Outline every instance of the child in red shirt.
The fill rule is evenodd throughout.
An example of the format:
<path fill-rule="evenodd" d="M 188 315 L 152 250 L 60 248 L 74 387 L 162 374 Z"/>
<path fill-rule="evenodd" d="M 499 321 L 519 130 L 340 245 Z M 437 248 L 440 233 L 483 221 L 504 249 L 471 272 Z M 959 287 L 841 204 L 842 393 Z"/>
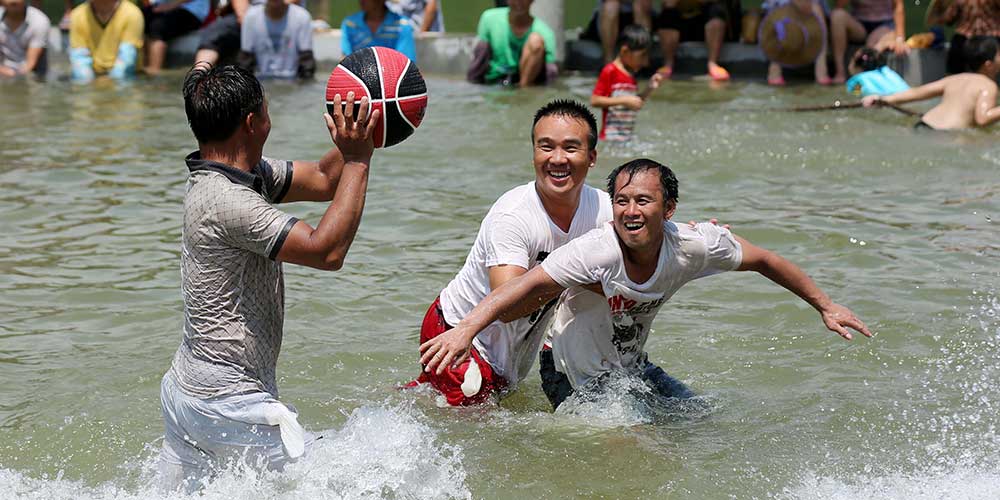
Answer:
<path fill-rule="evenodd" d="M 602 125 L 600 133 L 600 140 L 619 142 L 625 142 L 632 139 L 637 113 L 652 92 L 659 87 L 663 77 L 659 74 L 653 75 L 644 91 L 640 92 L 634 75 L 648 64 L 648 54 L 651 43 L 651 36 L 644 27 L 637 25 L 629 25 L 623 29 L 617 42 L 619 49 L 618 57 L 603 68 L 598 78 L 591 97 L 591 106 L 602 108 Z"/>

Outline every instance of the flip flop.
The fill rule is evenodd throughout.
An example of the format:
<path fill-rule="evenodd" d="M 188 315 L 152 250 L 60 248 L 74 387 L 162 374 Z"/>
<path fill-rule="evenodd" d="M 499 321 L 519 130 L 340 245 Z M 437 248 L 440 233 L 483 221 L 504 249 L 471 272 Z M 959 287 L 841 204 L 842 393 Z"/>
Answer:
<path fill-rule="evenodd" d="M 818 78 L 816 79 L 816 83 L 823 86 L 829 86 L 834 84 L 833 79 L 828 77 L 824 77 L 826 78 Z"/>
<path fill-rule="evenodd" d="M 782 77 L 778 77 L 776 78 L 768 78 L 767 81 L 768 85 L 773 86 L 785 86 L 786 82 L 784 78 Z"/>
<path fill-rule="evenodd" d="M 730 79 L 730 75 L 728 71 L 724 68 L 717 65 L 713 67 L 710 67 L 708 73 L 710 77 L 713 81 L 727 81 Z"/>
<path fill-rule="evenodd" d="M 672 67 L 668 66 L 660 68 L 661 69 L 657 70 L 657 74 L 661 75 L 661 76 L 664 80 L 668 80 L 671 79 L 672 75 Z"/>

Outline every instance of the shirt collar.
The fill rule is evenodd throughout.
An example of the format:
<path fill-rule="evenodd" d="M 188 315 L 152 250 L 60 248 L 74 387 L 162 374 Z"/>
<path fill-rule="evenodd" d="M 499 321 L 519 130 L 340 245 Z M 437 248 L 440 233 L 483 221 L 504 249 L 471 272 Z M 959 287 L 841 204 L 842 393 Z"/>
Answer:
<path fill-rule="evenodd" d="M 249 187 L 258 193 L 263 195 L 263 179 L 260 173 L 260 168 L 259 163 L 249 172 L 221 163 L 209 160 L 205 160 L 201 158 L 200 151 L 196 151 L 189 154 L 185 159 L 188 168 L 190 172 L 203 171 L 211 171 L 221 174 L 234 183 Z"/>

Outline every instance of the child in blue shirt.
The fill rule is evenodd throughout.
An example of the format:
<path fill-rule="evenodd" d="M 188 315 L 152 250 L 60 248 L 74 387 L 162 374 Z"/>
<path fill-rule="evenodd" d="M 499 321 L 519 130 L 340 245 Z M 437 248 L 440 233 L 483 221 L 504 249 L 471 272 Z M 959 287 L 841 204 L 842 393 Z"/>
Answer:
<path fill-rule="evenodd" d="M 402 53 L 415 62 L 416 56 L 413 29 L 410 21 L 390 11 L 382 0 L 360 0 L 361 11 L 346 17 L 341 25 L 341 40 L 342 50 L 345 57 L 358 49 L 376 46 L 392 48 Z"/>
<path fill-rule="evenodd" d="M 911 88 L 900 75 L 886 65 L 886 54 L 868 46 L 857 51 L 849 64 L 849 72 L 853 75 L 846 83 L 847 92 L 858 97 L 863 97 L 871 95 L 888 95 L 907 90 Z"/>

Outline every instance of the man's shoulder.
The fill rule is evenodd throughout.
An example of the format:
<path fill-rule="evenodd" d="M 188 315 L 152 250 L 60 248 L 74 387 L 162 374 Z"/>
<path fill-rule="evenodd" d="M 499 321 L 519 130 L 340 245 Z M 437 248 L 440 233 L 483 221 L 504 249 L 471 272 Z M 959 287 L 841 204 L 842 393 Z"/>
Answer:
<path fill-rule="evenodd" d="M 515 187 L 505 192 L 495 201 L 490 210 L 491 215 L 507 214 L 521 212 L 527 206 L 531 204 L 534 193 L 534 182 L 530 182 Z"/>
<path fill-rule="evenodd" d="M 554 37 L 554 32 L 550 26 L 543 20 L 539 17 L 535 16 L 532 26 L 532 31 L 538 33 L 543 36 Z"/>
<path fill-rule="evenodd" d="M 134 4 L 126 1 L 127 2 L 121 2 L 119 8 L 123 9 L 121 12 L 127 16 L 128 20 L 133 21 L 139 20 L 144 21 L 144 17 L 140 8 Z"/>
<path fill-rule="evenodd" d="M 73 21 L 79 20 L 82 22 L 87 18 L 90 11 L 90 7 L 89 2 L 85 2 L 79 5 L 78 5 L 71 10 L 70 15 L 71 23 L 70 25 L 72 30 Z"/>
<path fill-rule="evenodd" d="M 344 18 L 342 22 L 343 27 L 351 30 L 359 28 L 360 26 L 364 24 L 364 14 L 361 10 Z"/>
<path fill-rule="evenodd" d="M 34 28 L 47 29 L 50 27 L 51 23 L 48 17 L 40 10 L 32 6 L 28 6 L 25 20 L 28 25 Z"/>
<path fill-rule="evenodd" d="M 509 26 L 508 18 L 509 8 L 505 7 L 486 9 L 481 15 L 479 22 L 480 26 L 490 30 L 505 26 Z"/>
<path fill-rule="evenodd" d="M 296 21 L 300 21 L 304 20 L 311 23 L 312 20 L 311 15 L 307 9 L 296 4 L 290 4 L 288 14 L 289 19 L 293 19 Z"/>

